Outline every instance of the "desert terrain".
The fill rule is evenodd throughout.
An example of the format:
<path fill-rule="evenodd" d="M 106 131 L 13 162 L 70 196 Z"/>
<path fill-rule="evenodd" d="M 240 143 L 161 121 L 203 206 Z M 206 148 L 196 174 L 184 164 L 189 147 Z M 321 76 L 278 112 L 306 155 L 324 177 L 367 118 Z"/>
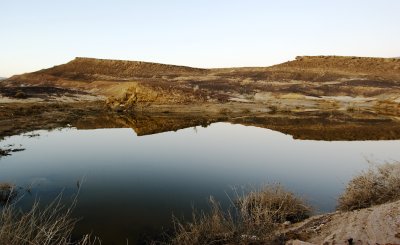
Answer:
<path fill-rule="evenodd" d="M 96 115 L 107 116 L 114 118 L 138 118 L 122 125 L 134 128 L 137 133 L 141 135 L 177 129 L 209 122 L 225 121 L 269 128 L 290 134 L 299 139 L 342 140 L 361 139 L 365 140 L 382 139 L 398 139 L 400 132 L 399 122 L 400 104 L 400 60 L 393 58 L 375 58 L 328 56 L 299 56 L 295 60 L 269 67 L 259 67 L 204 69 L 144 62 L 82 58 L 77 58 L 68 63 L 31 73 L 16 75 L 0 82 L 0 125 L 2 137 L 30 130 L 69 125 L 83 125 L 76 120 Z M 156 126 L 143 126 L 141 118 L 156 118 Z"/>
<path fill-rule="evenodd" d="M 34 72 L 14 76 L 0 81 L 0 139 L 10 136 L 41 129 L 50 129 L 64 127 L 75 127 L 79 129 L 112 128 L 131 128 L 139 135 L 147 135 L 201 125 L 205 127 L 214 122 L 227 122 L 276 130 L 292 136 L 297 139 L 316 140 L 387 140 L 400 139 L 400 59 L 328 56 L 298 56 L 295 60 L 269 67 L 252 67 L 207 69 L 143 62 L 86 58 L 77 58 L 65 64 Z M 296 224 L 284 231 L 293 238 L 306 240 L 318 244 L 322 242 L 333 244 L 338 241 L 343 242 L 352 233 L 364 242 L 400 243 L 397 232 L 399 211 L 397 202 L 358 211 L 335 213 L 314 217 L 300 224 Z M 2 149 L 0 153 L 6 155 L 20 149 Z M 384 224 L 388 216 L 398 221 Z M 318 231 L 314 229 L 316 224 L 320 227 Z"/>
<path fill-rule="evenodd" d="M 142 62 L 83 58 L 77 58 L 65 64 L 31 73 L 16 75 L 1 82 L 2 102 L 7 98 L 19 99 L 21 101 L 61 101 L 66 102 L 100 100 L 105 102 L 111 108 L 118 111 L 154 111 L 165 110 L 164 106 L 176 105 L 183 106 L 200 104 L 205 107 L 209 105 L 231 104 L 233 109 L 237 103 L 249 105 L 250 110 L 256 105 L 266 111 L 304 111 L 309 110 L 370 111 L 388 115 L 397 115 L 399 111 L 400 59 L 323 56 L 310 57 L 304 56 L 285 63 L 269 67 L 210 69 L 204 69 Z M 211 110 L 204 107 L 204 111 Z"/>

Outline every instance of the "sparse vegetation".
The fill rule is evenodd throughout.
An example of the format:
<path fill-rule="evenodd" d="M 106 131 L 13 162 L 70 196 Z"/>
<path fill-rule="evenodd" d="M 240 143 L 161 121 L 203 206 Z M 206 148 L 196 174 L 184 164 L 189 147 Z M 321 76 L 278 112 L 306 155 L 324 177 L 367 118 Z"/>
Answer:
<path fill-rule="evenodd" d="M 398 200 L 400 200 L 400 162 L 395 162 L 393 163 L 388 163 L 381 165 L 374 165 L 364 172 L 352 179 L 348 184 L 344 193 L 340 197 L 338 201 L 338 210 L 347 211 L 370 207 L 376 205 Z"/>
<path fill-rule="evenodd" d="M 7 202 L 2 208 L 0 214 L 0 244 L 15 245 L 83 245 L 100 244 L 99 240 L 88 235 L 83 236 L 79 241 L 73 241 L 71 235 L 77 220 L 71 217 L 71 213 L 75 203 L 68 207 L 61 205 L 61 195 L 53 201 L 53 202 L 43 209 L 39 209 L 39 204 L 37 201 L 28 212 L 22 212 L 17 209 L 15 204 L 11 202 Z"/>
<path fill-rule="evenodd" d="M 238 198 L 238 203 L 242 214 L 247 216 L 256 223 L 270 222 L 273 223 L 283 223 L 287 221 L 293 222 L 297 222 L 309 217 L 311 213 L 311 208 L 300 198 L 294 195 L 293 193 L 286 190 L 281 185 L 271 185 L 263 187 L 259 190 L 252 191 L 249 193 Z"/>
<path fill-rule="evenodd" d="M 199 244 L 264 244 L 272 241 L 276 238 L 274 232 L 283 223 L 289 221 L 295 222 L 300 221 L 310 216 L 311 212 L 311 208 L 301 199 L 297 197 L 292 193 L 287 191 L 279 185 L 270 185 L 244 195 L 236 195 L 236 199 L 232 201 L 232 207 L 225 212 L 214 198 L 210 198 L 211 210 L 209 213 L 201 212 L 194 212 L 192 218 L 191 222 L 174 219 L 175 229 L 175 233 L 168 243 L 180 245 Z"/>

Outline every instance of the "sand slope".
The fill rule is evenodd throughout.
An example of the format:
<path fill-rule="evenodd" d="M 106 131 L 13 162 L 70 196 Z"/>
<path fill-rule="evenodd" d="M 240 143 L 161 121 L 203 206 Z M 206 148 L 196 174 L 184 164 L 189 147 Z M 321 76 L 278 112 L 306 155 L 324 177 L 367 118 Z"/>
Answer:
<path fill-rule="evenodd" d="M 350 212 L 339 212 L 313 217 L 303 222 L 294 225 L 284 231 L 289 236 L 293 236 L 301 240 L 309 242 L 313 244 L 349 244 L 349 241 L 353 241 L 353 244 L 400 244 L 400 201 L 390 203 Z"/>

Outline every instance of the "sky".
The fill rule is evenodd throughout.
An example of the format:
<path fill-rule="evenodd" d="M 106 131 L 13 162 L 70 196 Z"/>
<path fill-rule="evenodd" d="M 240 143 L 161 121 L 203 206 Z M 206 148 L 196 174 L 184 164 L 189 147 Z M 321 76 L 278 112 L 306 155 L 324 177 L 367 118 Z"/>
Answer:
<path fill-rule="evenodd" d="M 0 2 L 0 78 L 41 69 L 68 62 L 76 57 L 86 57 L 148 61 L 162 63 L 200 67 L 267 66 L 293 59 L 299 55 L 338 55 L 384 57 L 400 57 L 400 1 L 396 0 L 275 0 L 146 0 L 139 1 L 133 0 L 5 0 Z"/>

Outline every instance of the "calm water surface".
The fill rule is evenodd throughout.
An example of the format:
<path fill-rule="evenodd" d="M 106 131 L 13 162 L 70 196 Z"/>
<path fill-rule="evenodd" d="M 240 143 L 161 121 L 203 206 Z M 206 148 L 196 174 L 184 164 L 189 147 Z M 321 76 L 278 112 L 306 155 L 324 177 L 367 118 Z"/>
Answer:
<path fill-rule="evenodd" d="M 0 143 L 0 147 L 10 144 L 20 145 L 27 150 L 0 159 L 0 182 L 12 182 L 19 186 L 33 186 L 31 194 L 27 194 L 20 202 L 21 206 L 28 206 L 34 199 L 39 198 L 45 203 L 62 191 L 67 198 L 77 191 L 77 182 L 84 179 L 75 215 L 82 218 L 77 228 L 77 234 L 90 232 L 101 237 L 106 244 L 123 244 L 128 237 L 132 245 L 143 234 L 156 233 L 170 225 L 172 213 L 178 216 L 190 214 L 192 205 L 201 208 L 205 206 L 210 195 L 217 197 L 223 204 L 228 202 L 227 194 L 235 186 L 258 186 L 264 183 L 280 183 L 290 190 L 306 198 L 320 212 L 334 210 L 337 198 L 350 178 L 368 166 L 366 159 L 377 161 L 394 160 L 400 159 L 400 141 L 370 141 L 334 142 L 294 140 L 291 136 L 270 130 L 226 123 L 215 123 L 206 128 L 198 127 L 146 136 L 137 137 L 132 129 L 111 129 L 79 130 L 71 128 L 52 131 L 35 131 L 41 136 L 31 138 L 23 135 L 10 137 Z"/>

